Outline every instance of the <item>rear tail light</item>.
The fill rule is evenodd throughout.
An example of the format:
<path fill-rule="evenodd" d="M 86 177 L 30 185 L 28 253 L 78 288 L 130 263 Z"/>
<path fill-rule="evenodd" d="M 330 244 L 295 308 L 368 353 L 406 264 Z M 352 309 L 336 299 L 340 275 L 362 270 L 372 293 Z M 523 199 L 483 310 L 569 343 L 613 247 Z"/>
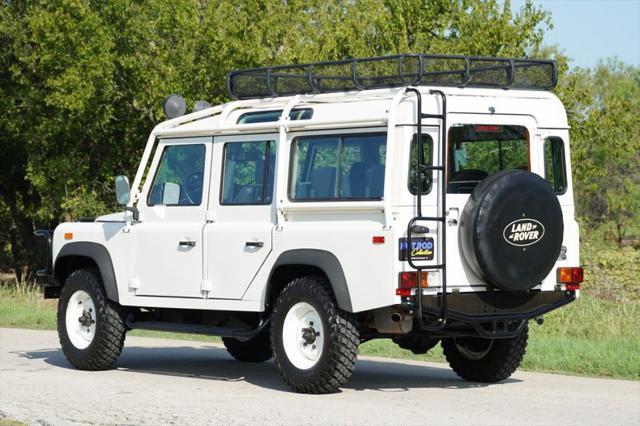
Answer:
<path fill-rule="evenodd" d="M 418 286 L 418 272 L 400 272 L 399 277 L 399 287 L 396 291 L 396 295 L 406 297 L 410 296 L 412 289 L 416 289 Z M 421 272 L 421 287 L 424 288 L 428 287 L 427 272 Z"/>
<path fill-rule="evenodd" d="M 582 267 L 561 267 L 557 269 L 557 282 L 565 285 L 565 289 L 568 291 L 574 291 L 580 289 L 580 285 L 584 280 L 584 272 Z"/>

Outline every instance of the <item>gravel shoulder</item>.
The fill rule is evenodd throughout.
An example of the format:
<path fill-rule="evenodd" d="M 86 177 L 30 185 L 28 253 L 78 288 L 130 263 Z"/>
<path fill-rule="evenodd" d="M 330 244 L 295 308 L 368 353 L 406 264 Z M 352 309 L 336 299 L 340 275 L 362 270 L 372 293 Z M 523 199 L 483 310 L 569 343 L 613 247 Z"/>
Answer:
<path fill-rule="evenodd" d="M 519 372 L 503 383 L 491 385 L 463 382 L 443 364 L 365 357 L 359 359 L 353 377 L 341 393 L 328 395 L 303 395 L 292 393 L 281 379 L 273 363 L 249 364 L 236 362 L 217 344 L 136 337 L 128 337 L 124 351 L 114 370 L 99 372 L 85 372 L 72 369 L 63 356 L 55 332 L 18 329 L 0 329 L 0 416 L 36 424 L 300 424 L 505 425 L 640 425 L 640 382 L 567 376 L 526 372 Z"/>

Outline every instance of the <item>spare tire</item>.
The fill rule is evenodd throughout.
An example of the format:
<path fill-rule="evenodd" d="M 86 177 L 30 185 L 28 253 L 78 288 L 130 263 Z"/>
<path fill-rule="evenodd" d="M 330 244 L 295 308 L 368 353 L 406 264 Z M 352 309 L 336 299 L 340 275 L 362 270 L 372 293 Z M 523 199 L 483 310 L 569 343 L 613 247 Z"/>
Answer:
<path fill-rule="evenodd" d="M 459 234 L 463 255 L 470 268 L 481 278 L 496 288 L 511 292 L 519 292 L 526 291 L 536 286 L 548 275 L 558 258 L 563 240 L 563 217 L 559 202 L 550 185 L 538 175 L 522 170 L 501 171 L 485 179 L 474 189 L 461 215 Z"/>

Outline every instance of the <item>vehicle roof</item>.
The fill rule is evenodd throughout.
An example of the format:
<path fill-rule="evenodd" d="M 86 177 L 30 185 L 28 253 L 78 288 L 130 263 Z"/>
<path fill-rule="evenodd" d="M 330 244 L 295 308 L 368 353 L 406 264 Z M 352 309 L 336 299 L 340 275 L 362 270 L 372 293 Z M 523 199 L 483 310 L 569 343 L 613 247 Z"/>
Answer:
<path fill-rule="evenodd" d="M 263 132 L 270 128 L 276 131 L 280 124 L 276 122 L 258 124 L 236 124 L 241 115 L 250 112 L 284 109 L 288 105 L 296 109 L 303 108 L 313 108 L 313 118 L 304 121 L 304 128 L 336 127 L 340 123 L 365 123 L 371 118 L 370 127 L 374 126 L 374 118 L 387 117 L 392 99 L 407 88 L 391 88 L 370 90 L 253 99 L 234 101 L 161 123 L 156 134 L 161 137 L 219 134 L 239 134 L 259 130 Z M 422 109 L 424 113 L 440 113 L 441 101 L 437 96 L 428 94 L 431 89 L 440 90 L 446 95 L 448 114 L 492 114 L 491 109 L 495 115 L 524 115 L 532 117 L 540 128 L 568 128 L 566 113 L 561 101 L 551 92 L 536 90 L 520 90 L 475 88 L 437 87 L 417 86 L 422 94 Z M 395 124 L 415 124 L 415 95 L 406 94 L 400 103 Z M 386 122 L 379 121 L 379 126 L 386 126 Z M 454 115 L 448 120 L 456 120 Z"/>

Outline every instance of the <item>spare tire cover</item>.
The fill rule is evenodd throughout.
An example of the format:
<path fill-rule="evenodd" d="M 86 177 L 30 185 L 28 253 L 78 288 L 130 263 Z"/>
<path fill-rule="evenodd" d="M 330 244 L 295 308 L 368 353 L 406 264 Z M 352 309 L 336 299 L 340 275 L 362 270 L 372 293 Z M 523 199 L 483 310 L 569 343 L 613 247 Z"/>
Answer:
<path fill-rule="evenodd" d="M 510 170 L 497 173 L 485 179 L 475 188 L 466 205 L 461 216 L 459 233 L 462 252 L 467 263 L 476 274 L 488 283 L 502 290 L 513 292 L 526 291 L 536 286 L 548 275 L 558 258 L 563 240 L 563 217 L 559 202 L 550 185 L 538 175 L 523 170 Z"/>

